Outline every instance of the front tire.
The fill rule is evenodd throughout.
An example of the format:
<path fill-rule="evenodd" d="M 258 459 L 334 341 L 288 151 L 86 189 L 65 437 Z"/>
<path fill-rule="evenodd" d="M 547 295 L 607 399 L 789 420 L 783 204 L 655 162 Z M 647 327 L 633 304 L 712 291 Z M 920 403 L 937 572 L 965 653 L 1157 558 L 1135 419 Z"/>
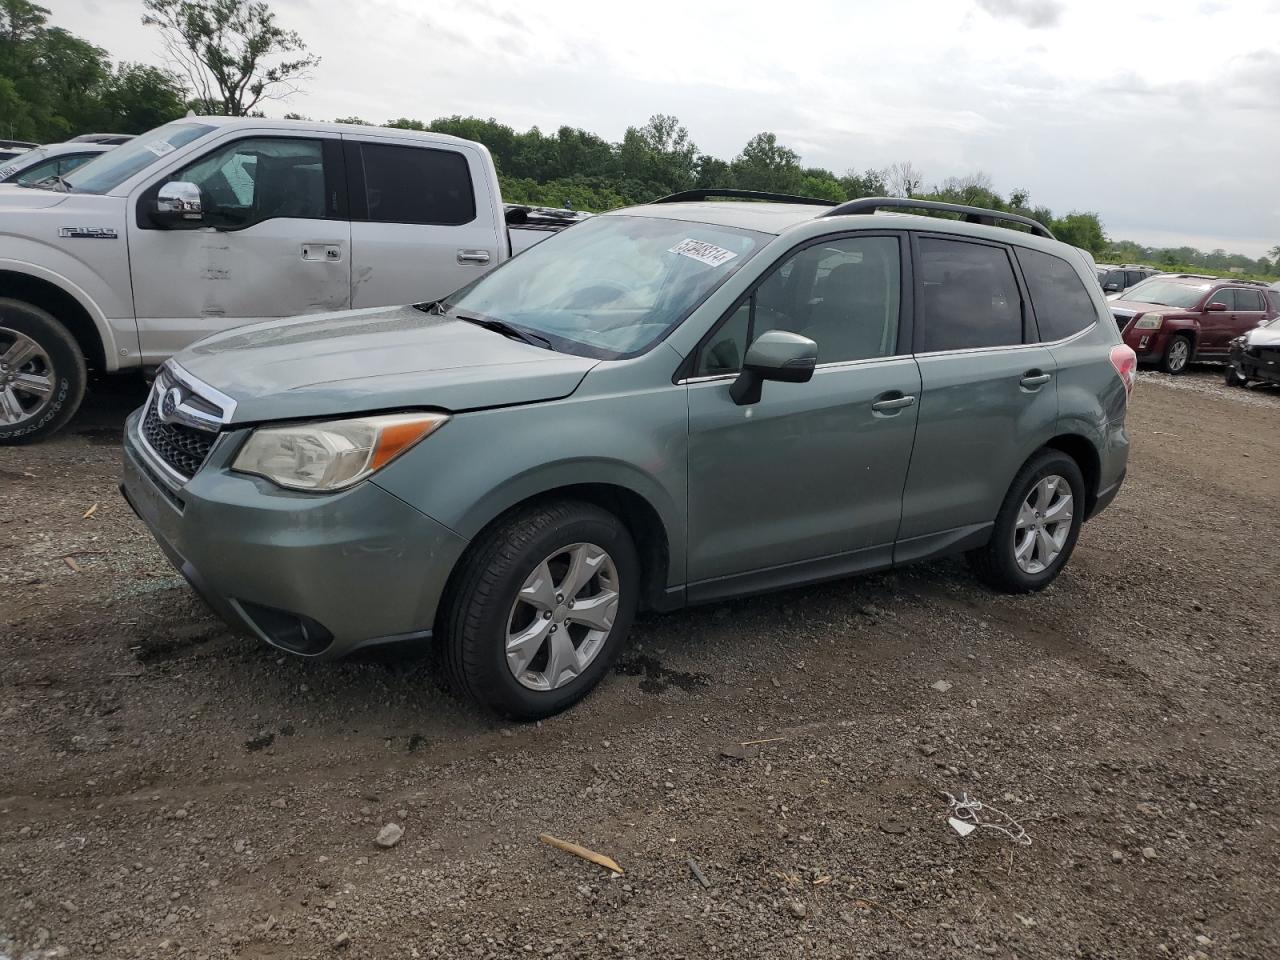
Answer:
<path fill-rule="evenodd" d="M 0 298 L 0 445 L 41 441 L 63 427 L 76 412 L 84 395 L 87 377 L 84 359 L 74 338 L 50 313 L 32 304 L 8 298 Z"/>
<path fill-rule="evenodd" d="M 1033 456 L 1017 474 L 998 513 L 991 538 L 987 545 L 968 554 L 970 563 L 979 578 L 994 589 L 1010 593 L 1026 593 L 1043 589 L 1057 577 L 1073 552 L 1084 517 L 1086 491 L 1082 473 L 1074 460 L 1058 450 L 1045 449 Z"/>
<path fill-rule="evenodd" d="M 1190 337 L 1183 335 L 1175 335 L 1169 340 L 1161 360 L 1161 369 L 1165 372 L 1172 375 L 1180 374 L 1185 371 L 1192 358 L 1192 341 Z"/>
<path fill-rule="evenodd" d="M 639 561 L 629 532 L 615 516 L 593 504 L 559 500 L 518 511 L 480 538 L 464 559 L 445 605 L 441 641 L 445 672 L 451 688 L 496 712 L 515 719 L 533 720 L 559 713 L 583 697 L 601 680 L 619 653 L 633 621 L 639 595 Z"/>

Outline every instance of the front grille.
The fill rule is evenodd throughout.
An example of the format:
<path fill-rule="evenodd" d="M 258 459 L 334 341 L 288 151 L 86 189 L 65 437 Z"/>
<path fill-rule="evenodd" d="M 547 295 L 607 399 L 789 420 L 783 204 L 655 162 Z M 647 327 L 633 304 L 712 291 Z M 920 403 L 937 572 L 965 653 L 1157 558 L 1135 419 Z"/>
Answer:
<path fill-rule="evenodd" d="M 155 454 L 184 479 L 188 479 L 198 471 L 207 457 L 217 435 L 176 423 L 165 423 L 159 417 L 154 399 L 148 402 L 141 428 L 142 435 Z"/>

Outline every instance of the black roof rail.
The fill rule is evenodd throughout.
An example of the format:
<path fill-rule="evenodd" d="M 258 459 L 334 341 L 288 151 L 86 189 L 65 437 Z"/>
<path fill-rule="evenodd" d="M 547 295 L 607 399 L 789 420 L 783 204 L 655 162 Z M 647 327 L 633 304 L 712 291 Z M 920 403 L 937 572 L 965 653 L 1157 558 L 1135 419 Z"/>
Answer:
<path fill-rule="evenodd" d="M 857 199 L 838 205 L 821 216 L 837 216 L 855 214 L 874 214 L 877 210 L 888 208 L 929 210 L 960 215 L 964 222 L 997 225 L 996 221 L 1006 221 L 1021 224 L 1030 227 L 1033 234 L 1049 239 L 1056 239 L 1051 231 L 1042 224 L 1028 217 L 1000 211 L 938 201 L 903 198 L 874 197 Z"/>
<path fill-rule="evenodd" d="M 1268 289 L 1271 285 L 1265 281 L 1261 281 L 1249 279 L 1236 279 L 1229 277 L 1223 279 L 1235 283 L 1260 286 Z"/>
<path fill-rule="evenodd" d="M 766 192 L 725 188 L 701 188 L 678 192 L 649 202 L 654 203 L 698 202 L 714 198 L 738 199 L 812 205 L 835 206 L 836 202 L 832 200 Z"/>

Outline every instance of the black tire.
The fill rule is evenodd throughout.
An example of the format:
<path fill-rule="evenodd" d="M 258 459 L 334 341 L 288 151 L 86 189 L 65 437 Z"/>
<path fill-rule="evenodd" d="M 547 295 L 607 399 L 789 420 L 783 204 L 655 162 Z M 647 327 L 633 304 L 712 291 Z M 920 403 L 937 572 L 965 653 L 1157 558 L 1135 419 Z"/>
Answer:
<path fill-rule="evenodd" d="M 1173 375 L 1177 375 L 1184 372 L 1194 356 L 1194 344 L 1191 337 L 1183 334 L 1179 334 L 1170 338 L 1160 361 L 1160 367 L 1163 372 Z M 1185 344 L 1186 353 L 1184 358 L 1179 353 L 1178 344 Z"/>
<path fill-rule="evenodd" d="M 1228 361 L 1225 372 L 1225 382 L 1228 387 L 1235 387 L 1244 388 L 1248 386 L 1248 378 L 1242 375 L 1236 368 L 1234 364 Z"/>
<path fill-rule="evenodd" d="M 1058 450 L 1042 449 L 1021 468 L 1011 485 L 997 516 L 991 538 L 987 545 L 969 553 L 968 558 L 974 571 L 983 582 L 995 589 L 1009 593 L 1025 593 L 1041 590 L 1055 579 L 1071 556 L 1084 518 L 1086 490 L 1083 476 L 1075 460 Z M 1018 515 L 1023 503 L 1040 480 L 1055 475 L 1065 478 L 1070 488 L 1073 500 L 1072 516 L 1068 534 L 1057 557 L 1040 572 L 1030 573 L 1020 567 L 1015 557 L 1015 543 Z"/>
<path fill-rule="evenodd" d="M 44 355 L 44 359 L 32 359 L 23 364 L 19 371 L 0 370 L 0 381 L 15 373 L 45 373 L 53 382 L 52 392 L 43 401 L 28 394 L 15 395 L 29 415 L 9 424 L 0 410 L 0 444 L 17 444 L 43 440 L 63 427 L 74 415 L 84 396 L 87 379 L 85 361 L 77 343 L 68 331 L 48 312 L 28 302 L 0 297 L 0 358 L 16 343 L 15 332 L 35 342 Z"/>
<path fill-rule="evenodd" d="M 603 678 L 625 643 L 638 603 L 640 571 L 636 550 L 628 531 L 614 515 L 594 505 L 575 501 L 555 501 L 533 506 L 510 515 L 473 544 L 452 581 L 440 622 L 440 653 L 447 681 L 455 693 L 475 700 L 490 710 L 513 719 L 532 720 L 559 713 L 583 697 Z M 558 550 L 580 543 L 594 544 L 606 551 L 617 569 L 619 602 L 612 626 L 599 651 L 579 676 L 552 690 L 533 690 L 521 684 L 508 666 L 505 651 L 510 616 L 518 593 L 536 566 Z"/>

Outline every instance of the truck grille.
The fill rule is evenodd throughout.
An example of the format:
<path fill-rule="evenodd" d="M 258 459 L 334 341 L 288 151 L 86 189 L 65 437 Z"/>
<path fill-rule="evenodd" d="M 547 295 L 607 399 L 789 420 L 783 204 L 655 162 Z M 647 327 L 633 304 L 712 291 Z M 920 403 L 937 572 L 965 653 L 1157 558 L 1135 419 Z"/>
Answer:
<path fill-rule="evenodd" d="M 223 425 L 228 422 L 234 410 L 234 401 L 191 377 L 169 360 L 159 371 L 147 400 L 137 431 L 144 449 L 171 487 L 177 487 L 189 480 L 205 463 Z"/>
<path fill-rule="evenodd" d="M 165 423 L 159 417 L 153 397 L 148 403 L 141 427 L 142 434 L 152 451 L 173 470 L 185 479 L 190 479 L 204 463 L 217 436 L 176 423 Z"/>

